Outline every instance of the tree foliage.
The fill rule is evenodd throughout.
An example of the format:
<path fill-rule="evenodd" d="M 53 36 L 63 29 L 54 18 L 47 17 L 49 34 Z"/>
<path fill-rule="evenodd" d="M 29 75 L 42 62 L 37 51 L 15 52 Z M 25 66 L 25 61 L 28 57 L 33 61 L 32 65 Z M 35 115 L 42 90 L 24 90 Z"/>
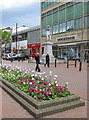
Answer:
<path fill-rule="evenodd" d="M 2 38 L 2 44 L 5 44 L 10 43 L 11 39 L 11 33 L 10 33 L 6 31 L 2 31 L 2 35 L 1 40 Z"/>

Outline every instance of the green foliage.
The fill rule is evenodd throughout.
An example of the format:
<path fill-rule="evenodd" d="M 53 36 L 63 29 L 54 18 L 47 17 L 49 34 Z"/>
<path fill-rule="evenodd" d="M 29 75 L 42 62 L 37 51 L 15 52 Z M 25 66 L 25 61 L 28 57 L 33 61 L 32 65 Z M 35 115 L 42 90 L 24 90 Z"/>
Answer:
<path fill-rule="evenodd" d="M 6 31 L 2 31 L 2 44 L 6 44 L 11 42 L 10 41 L 11 33 L 10 33 Z"/>

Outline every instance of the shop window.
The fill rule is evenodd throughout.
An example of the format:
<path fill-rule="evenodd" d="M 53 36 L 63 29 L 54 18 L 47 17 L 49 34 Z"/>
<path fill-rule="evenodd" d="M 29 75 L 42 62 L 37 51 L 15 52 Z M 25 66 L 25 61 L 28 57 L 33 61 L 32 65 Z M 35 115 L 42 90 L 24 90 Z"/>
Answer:
<path fill-rule="evenodd" d="M 70 20 L 72 21 L 68 21 L 67 24 L 67 31 L 72 31 L 74 27 L 74 20 Z"/>
<path fill-rule="evenodd" d="M 53 24 L 59 23 L 58 22 L 58 12 L 54 12 L 56 13 L 53 13 Z"/>
<path fill-rule="evenodd" d="M 71 7 L 67 7 L 66 12 L 66 19 L 68 20 L 73 19 L 73 6 L 69 6 Z"/>
<path fill-rule="evenodd" d="M 80 19 L 76 19 L 75 22 L 75 30 L 79 30 L 83 28 L 83 18 L 78 18 Z"/>
<path fill-rule="evenodd" d="M 65 9 L 63 9 L 59 11 L 59 22 L 64 22 L 65 20 Z"/>
<path fill-rule="evenodd" d="M 85 28 L 89 28 L 89 16 L 86 16 L 85 19 Z"/>
<path fill-rule="evenodd" d="M 59 33 L 65 32 L 66 31 L 65 24 L 66 23 L 62 23 L 60 24 L 59 25 Z"/>
<path fill-rule="evenodd" d="M 46 36 L 46 28 L 43 28 L 42 31 L 42 36 Z"/>
<path fill-rule="evenodd" d="M 53 34 L 59 33 L 58 32 L 58 25 L 53 25 Z"/>

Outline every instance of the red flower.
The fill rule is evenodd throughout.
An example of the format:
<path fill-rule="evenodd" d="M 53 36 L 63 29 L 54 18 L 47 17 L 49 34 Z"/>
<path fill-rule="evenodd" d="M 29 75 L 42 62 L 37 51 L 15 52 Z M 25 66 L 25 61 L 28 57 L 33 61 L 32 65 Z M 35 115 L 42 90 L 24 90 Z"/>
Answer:
<path fill-rule="evenodd" d="M 46 92 L 46 96 L 50 95 L 48 94 L 50 93 Z"/>

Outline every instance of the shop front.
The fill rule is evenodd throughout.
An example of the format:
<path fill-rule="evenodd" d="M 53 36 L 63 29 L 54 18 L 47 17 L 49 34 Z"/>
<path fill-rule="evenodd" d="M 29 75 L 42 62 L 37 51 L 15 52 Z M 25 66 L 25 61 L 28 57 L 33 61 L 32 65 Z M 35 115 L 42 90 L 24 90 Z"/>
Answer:
<path fill-rule="evenodd" d="M 68 58 L 75 58 L 76 59 L 81 57 L 81 53 L 83 55 L 85 51 L 84 48 L 85 50 L 85 44 L 89 41 L 82 41 L 80 42 L 69 43 L 61 44 L 54 44 L 53 47 L 53 55 L 57 58 L 61 59 Z"/>
<path fill-rule="evenodd" d="M 28 46 L 28 56 L 31 57 L 35 57 L 35 54 L 36 56 L 38 52 L 40 55 L 40 43 L 33 43 L 31 44 L 26 45 Z"/>

